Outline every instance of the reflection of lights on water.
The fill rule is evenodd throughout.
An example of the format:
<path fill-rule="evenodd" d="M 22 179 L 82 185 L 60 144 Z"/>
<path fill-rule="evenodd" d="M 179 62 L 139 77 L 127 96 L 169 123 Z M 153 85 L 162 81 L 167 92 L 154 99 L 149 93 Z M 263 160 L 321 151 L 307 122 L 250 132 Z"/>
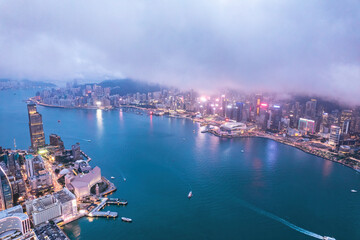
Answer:
<path fill-rule="evenodd" d="M 100 131 L 102 131 L 103 127 L 103 126 L 102 110 L 101 109 L 97 109 L 96 112 L 97 126 Z"/>

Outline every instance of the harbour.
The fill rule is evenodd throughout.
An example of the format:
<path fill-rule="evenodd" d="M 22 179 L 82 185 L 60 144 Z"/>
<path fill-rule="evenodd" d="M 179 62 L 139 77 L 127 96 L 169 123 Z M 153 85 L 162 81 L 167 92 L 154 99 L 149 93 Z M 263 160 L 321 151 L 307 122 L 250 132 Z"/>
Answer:
<path fill-rule="evenodd" d="M 56 133 L 61 136 L 76 136 L 82 139 L 91 139 L 91 142 L 81 141 L 81 147 L 86 154 L 91 157 L 91 164 L 100 166 L 105 178 L 116 177 L 112 180 L 118 189 L 107 198 L 124 198 L 129 202 L 129 206 L 107 205 L 100 211 L 119 213 L 117 218 L 91 218 L 83 217 L 62 227 L 70 239 L 114 238 L 139 239 L 187 239 L 192 238 L 203 239 L 205 235 L 210 239 L 232 239 L 240 237 L 251 240 L 262 240 L 264 235 L 270 235 L 277 239 L 287 239 L 310 240 L 314 238 L 294 230 L 281 223 L 257 213 L 243 205 L 244 201 L 321 236 L 332 236 L 337 239 L 359 238 L 360 234 L 357 230 L 360 223 L 359 194 L 349 190 L 358 189 L 360 175 L 351 169 L 309 154 L 292 147 L 271 140 L 260 138 L 223 139 L 208 134 L 200 133 L 198 124 L 186 119 L 170 118 L 164 116 L 152 117 L 113 110 L 108 111 L 46 108 L 38 107 L 44 118 L 45 134 Z M 3 127 L 0 139 L 11 144 L 15 136 L 19 148 L 25 148 L 30 145 L 28 138 L 22 138 L 22 132 L 27 131 L 26 106 L 16 101 L 34 93 L 21 92 L 14 95 L 10 105 L 0 105 L 0 121 Z M 119 217 L 129 217 L 135 221 L 131 224 L 124 224 Z M 2 112 L 10 110 L 15 121 L 9 121 Z M 74 140 L 63 137 L 65 144 L 72 144 Z M 194 194 L 190 200 L 186 197 L 191 189 Z M 61 125 L 56 121 L 61 114 Z M 104 231 L 111 234 L 104 237 Z"/>

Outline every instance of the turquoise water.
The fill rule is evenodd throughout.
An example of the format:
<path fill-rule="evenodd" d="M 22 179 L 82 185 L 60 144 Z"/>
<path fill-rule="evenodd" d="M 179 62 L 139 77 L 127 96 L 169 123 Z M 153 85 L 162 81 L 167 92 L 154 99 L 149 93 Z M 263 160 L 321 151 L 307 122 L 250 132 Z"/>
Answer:
<path fill-rule="evenodd" d="M 70 239 L 242 239 L 246 240 L 279 239 L 306 240 L 325 235 L 341 239 L 360 239 L 360 193 L 350 193 L 351 188 L 360 190 L 360 174 L 344 166 L 310 155 L 291 147 L 270 140 L 253 138 L 243 139 L 221 139 L 211 135 L 199 133 L 199 125 L 189 120 L 133 114 L 119 111 L 77 110 L 37 107 L 43 116 L 45 133 L 48 141 L 48 134 L 55 133 L 61 135 L 67 148 L 76 142 L 80 142 L 81 147 L 93 160 L 90 164 L 99 166 L 106 177 L 115 176 L 114 182 L 119 189 L 112 196 L 127 199 L 129 203 L 127 207 L 111 206 L 104 209 L 118 212 L 120 216 L 133 218 L 133 223 L 129 224 L 117 219 L 91 219 L 83 218 L 64 227 Z M 0 91 L 0 146 L 12 147 L 14 136 L 19 148 L 27 148 L 30 144 L 26 106 L 21 100 L 34 94 L 34 91 Z M 193 197 L 189 200 L 186 195 L 193 190 Z M 127 181 L 123 182 L 121 177 L 126 177 Z"/>

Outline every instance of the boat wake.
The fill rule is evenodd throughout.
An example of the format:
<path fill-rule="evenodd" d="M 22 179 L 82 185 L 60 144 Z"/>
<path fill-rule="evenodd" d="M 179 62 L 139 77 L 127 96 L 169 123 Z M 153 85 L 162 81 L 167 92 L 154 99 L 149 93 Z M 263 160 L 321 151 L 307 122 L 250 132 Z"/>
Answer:
<path fill-rule="evenodd" d="M 279 217 L 271 213 L 264 210 L 258 208 L 250 204 L 243 201 L 242 202 L 243 206 L 244 206 L 256 212 L 257 213 L 272 219 L 285 225 L 289 227 L 294 230 L 317 239 L 324 239 L 324 237 L 320 235 L 302 228 L 291 223 L 286 220 Z"/>

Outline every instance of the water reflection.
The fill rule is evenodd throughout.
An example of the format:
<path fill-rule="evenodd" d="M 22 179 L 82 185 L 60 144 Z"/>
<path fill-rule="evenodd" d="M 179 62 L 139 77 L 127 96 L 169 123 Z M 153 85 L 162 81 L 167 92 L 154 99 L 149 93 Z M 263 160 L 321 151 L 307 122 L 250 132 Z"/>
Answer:
<path fill-rule="evenodd" d="M 154 130 L 153 129 L 153 115 L 151 115 L 149 116 L 150 120 L 150 131 Z"/>
<path fill-rule="evenodd" d="M 278 145 L 279 144 L 274 141 L 267 141 L 266 149 L 267 157 L 267 161 L 266 161 L 269 166 L 272 167 L 275 163 L 278 156 L 278 149 L 277 147 Z"/>
<path fill-rule="evenodd" d="M 97 109 L 96 111 L 96 115 L 97 125 L 98 131 L 100 134 L 101 136 L 103 132 L 103 122 L 102 111 L 101 109 Z"/>
<path fill-rule="evenodd" d="M 324 177 L 325 177 L 331 174 L 333 166 L 333 163 L 327 160 L 324 160 L 324 162 L 322 172 Z"/>

